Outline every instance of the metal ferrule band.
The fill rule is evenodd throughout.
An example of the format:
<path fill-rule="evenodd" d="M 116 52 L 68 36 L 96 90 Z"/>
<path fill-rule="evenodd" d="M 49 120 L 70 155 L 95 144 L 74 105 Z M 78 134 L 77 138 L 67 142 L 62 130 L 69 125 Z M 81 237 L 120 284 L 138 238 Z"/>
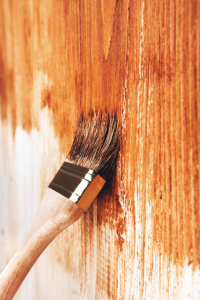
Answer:
<path fill-rule="evenodd" d="M 103 178 L 94 171 L 90 169 L 73 164 L 65 161 L 53 179 L 48 188 L 50 188 L 66 197 L 75 203 L 85 211 L 86 211 L 95 198 L 103 187 L 106 182 Z"/>

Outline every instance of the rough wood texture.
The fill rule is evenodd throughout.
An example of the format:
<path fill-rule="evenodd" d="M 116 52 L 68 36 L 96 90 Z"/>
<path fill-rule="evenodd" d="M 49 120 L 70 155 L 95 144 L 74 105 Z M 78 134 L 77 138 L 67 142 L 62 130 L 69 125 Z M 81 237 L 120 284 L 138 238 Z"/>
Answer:
<path fill-rule="evenodd" d="M 196 0 L 127 1 L 99 0 L 75 1 L 71 0 L 5 1 L 0 2 L 0 79 L 1 148 L 0 157 L 2 166 L 1 175 L 1 209 L 2 251 L 5 262 L 1 262 L 1 269 L 5 264 L 9 253 L 15 250 L 26 223 L 21 218 L 21 210 L 25 209 L 32 219 L 31 210 L 37 206 L 36 195 L 42 196 L 47 185 L 66 156 L 72 142 L 77 118 L 80 112 L 101 109 L 118 112 L 120 119 L 123 137 L 115 179 L 80 220 L 57 238 L 33 271 L 32 276 L 24 284 L 24 291 L 15 299 L 51 299 L 92 299 L 200 299 L 200 181 L 199 177 L 200 151 L 200 2 Z"/>

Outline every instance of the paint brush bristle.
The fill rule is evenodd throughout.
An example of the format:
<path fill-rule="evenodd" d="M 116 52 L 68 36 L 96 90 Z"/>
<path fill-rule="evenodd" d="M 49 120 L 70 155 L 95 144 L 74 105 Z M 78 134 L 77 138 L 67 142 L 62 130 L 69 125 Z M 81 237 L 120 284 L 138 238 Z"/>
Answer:
<path fill-rule="evenodd" d="M 68 156 L 67 161 L 77 165 L 92 169 L 98 173 L 104 180 L 108 181 L 111 177 L 115 171 L 120 142 L 119 135 L 118 121 L 115 114 L 104 113 L 92 113 L 88 115 L 82 115 L 78 122 L 75 136 L 74 141 Z"/>

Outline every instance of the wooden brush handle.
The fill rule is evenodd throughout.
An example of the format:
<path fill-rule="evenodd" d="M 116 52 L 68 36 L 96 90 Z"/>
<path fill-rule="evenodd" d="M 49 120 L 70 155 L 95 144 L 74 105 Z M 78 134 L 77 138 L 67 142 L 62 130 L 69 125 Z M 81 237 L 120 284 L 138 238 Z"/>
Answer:
<path fill-rule="evenodd" d="M 44 196 L 35 219 L 29 232 L 22 245 L 11 260 L 0 276 L 0 300 L 8 300 L 12 299 L 26 276 L 38 258 L 49 244 L 56 236 L 73 223 L 85 212 L 78 206 L 70 200 L 54 191 L 48 188 Z"/>

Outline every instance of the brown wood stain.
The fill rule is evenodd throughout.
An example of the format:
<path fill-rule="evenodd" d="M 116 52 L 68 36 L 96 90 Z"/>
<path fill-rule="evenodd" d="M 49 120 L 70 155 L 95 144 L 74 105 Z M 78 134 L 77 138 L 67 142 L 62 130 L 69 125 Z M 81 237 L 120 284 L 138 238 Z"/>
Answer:
<path fill-rule="evenodd" d="M 2 1 L 0 5 L 1 24 L 0 29 L 0 108 L 1 118 L 6 121 L 10 112 L 14 134 L 17 125 L 21 124 L 27 132 L 33 127 L 38 128 L 38 111 L 48 107 L 55 132 L 59 139 L 61 155 L 66 155 L 73 140 L 76 122 L 80 113 L 95 110 L 118 112 L 122 134 L 122 141 L 115 178 L 101 194 L 85 215 L 72 229 L 59 236 L 52 247 L 55 259 L 59 260 L 68 271 L 80 278 L 84 294 L 95 264 L 97 277 L 96 284 L 96 298 L 104 290 L 110 299 L 124 299 L 123 293 L 127 292 L 128 266 L 135 278 L 139 278 L 138 299 L 142 299 L 145 288 L 145 274 L 151 282 L 154 268 L 162 285 L 162 276 L 167 276 L 172 262 L 176 267 L 178 278 L 179 268 L 192 264 L 193 271 L 200 267 L 200 202 L 199 198 L 200 182 L 199 177 L 200 155 L 200 10 L 199 1 L 176 0 L 148 1 L 110 1 L 108 8 L 104 0 L 70 1 L 29 1 Z M 33 96 L 33 87 L 41 71 L 49 80 L 42 82 L 40 101 Z M 158 266 L 153 265 L 154 253 L 160 257 Z M 77 243 L 75 258 L 72 251 Z M 162 260 L 167 261 L 167 267 L 163 267 Z M 70 238 L 74 246 L 67 243 Z M 165 278 L 167 283 L 169 289 L 169 278 Z"/>

